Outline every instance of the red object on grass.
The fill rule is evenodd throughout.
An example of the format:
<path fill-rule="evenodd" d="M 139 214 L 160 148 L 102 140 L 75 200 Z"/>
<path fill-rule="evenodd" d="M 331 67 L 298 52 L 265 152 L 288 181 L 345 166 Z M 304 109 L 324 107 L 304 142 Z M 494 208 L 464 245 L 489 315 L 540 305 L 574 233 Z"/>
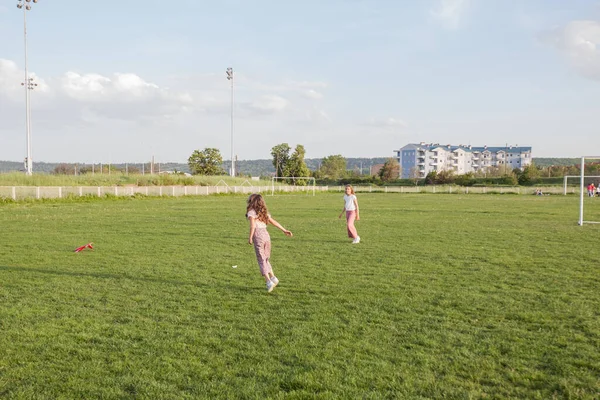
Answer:
<path fill-rule="evenodd" d="M 76 249 L 75 250 L 76 253 L 80 252 L 85 249 L 88 248 L 93 250 L 92 242 L 89 243 L 83 246 L 79 247 Z"/>

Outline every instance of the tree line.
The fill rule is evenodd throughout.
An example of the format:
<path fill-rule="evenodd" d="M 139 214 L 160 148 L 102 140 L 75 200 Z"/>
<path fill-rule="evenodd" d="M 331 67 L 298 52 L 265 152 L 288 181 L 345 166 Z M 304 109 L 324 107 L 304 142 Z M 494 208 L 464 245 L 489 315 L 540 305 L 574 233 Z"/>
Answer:
<path fill-rule="evenodd" d="M 316 168 L 312 170 L 308 168 L 305 158 L 306 151 L 303 145 L 298 144 L 294 149 L 287 143 L 282 143 L 272 147 L 270 153 L 272 157 L 271 162 L 275 172 L 274 177 L 288 177 L 288 183 L 301 185 L 306 184 L 306 180 L 296 180 L 292 179 L 312 177 L 321 182 L 346 182 L 379 184 L 386 183 L 406 184 L 407 179 L 400 179 L 402 170 L 396 158 L 392 157 L 386 159 L 374 175 L 370 173 L 366 176 L 356 168 L 348 169 L 347 159 L 339 154 L 323 157 Z M 546 178 L 557 178 L 569 175 L 580 175 L 581 166 L 577 164 L 568 166 L 556 165 L 538 166 L 533 162 L 522 170 L 518 168 L 507 171 L 504 166 L 491 167 L 476 173 L 471 172 L 459 175 L 450 170 L 430 171 L 425 178 L 420 178 L 416 169 L 410 172 L 408 181 L 413 184 L 456 184 L 464 186 L 490 183 L 512 185 L 534 185 Z M 206 148 L 202 150 L 194 150 L 188 159 L 188 169 L 194 175 L 227 175 L 220 150 L 213 148 Z M 77 174 L 77 164 L 58 164 L 54 170 L 54 174 Z M 600 162 L 592 162 L 585 165 L 585 175 L 600 175 Z M 133 174 L 142 172 L 139 167 L 132 165 L 119 168 L 113 167 L 114 172 L 126 172 Z M 79 168 L 79 174 L 91 173 L 95 168 L 89 165 Z M 100 169 L 96 168 L 97 173 L 110 173 L 111 165 L 100 165 Z M 146 172 L 151 172 L 152 165 L 148 164 Z"/>
<path fill-rule="evenodd" d="M 298 180 L 294 182 L 294 177 L 313 177 L 321 183 L 329 184 L 340 183 L 373 184 L 447 184 L 470 185 L 485 184 L 532 185 L 542 181 L 549 181 L 568 175 L 580 175 L 580 159 L 534 158 L 532 164 L 523 169 L 506 170 L 503 166 L 490 168 L 474 173 L 458 175 L 451 171 L 432 171 L 425 178 L 421 178 L 416 170 L 410 171 L 408 179 L 400 179 L 402 170 L 396 158 L 362 159 L 351 159 L 352 166 L 347 158 L 339 154 L 330 155 L 321 159 L 305 159 L 306 151 L 304 145 L 298 144 L 294 149 L 287 143 L 280 143 L 271 148 L 271 160 L 254 160 L 237 162 L 236 171 L 239 176 L 252 176 L 263 175 L 281 177 L 290 177 L 290 183 L 301 184 L 307 180 Z M 173 163 L 164 163 L 157 165 L 150 163 L 112 164 L 69 164 L 35 163 L 36 169 L 41 172 L 66 175 L 125 173 L 133 174 L 154 173 L 167 170 L 173 172 L 189 172 L 195 175 L 228 175 L 226 168 L 231 162 L 224 162 L 220 151 L 215 148 L 206 148 L 202 150 L 194 150 L 185 164 Z M 600 162 L 587 162 L 585 168 L 585 175 L 600 175 Z M 13 162 L 0 161 L 0 172 L 18 171 L 21 164 Z M 372 174 L 370 169 L 374 162 L 379 168 Z M 240 173 L 239 163 L 245 166 L 246 173 Z M 368 174 L 363 174 L 363 163 L 368 170 Z M 248 172 L 253 164 L 257 166 L 251 173 Z M 267 161 L 273 167 L 268 169 Z"/>
<path fill-rule="evenodd" d="M 287 143 L 282 143 L 272 147 L 270 153 L 272 157 L 272 164 L 275 171 L 274 176 L 287 178 L 297 184 L 303 184 L 304 180 L 294 180 L 294 178 L 302 178 L 313 177 L 320 180 L 337 180 L 347 178 L 356 178 L 363 174 L 357 169 L 348 170 L 347 159 L 340 154 L 328 156 L 322 159 L 315 170 L 308 169 L 305 159 L 306 150 L 304 146 L 300 144 L 296 145 L 294 149 Z M 219 150 L 215 148 L 206 148 L 202 150 L 195 150 L 188 160 L 188 166 L 193 175 L 222 175 L 228 173 L 222 168 L 223 160 Z M 382 181 L 390 181 L 398 179 L 400 170 L 396 158 L 389 158 L 384 163 L 377 175 Z"/>

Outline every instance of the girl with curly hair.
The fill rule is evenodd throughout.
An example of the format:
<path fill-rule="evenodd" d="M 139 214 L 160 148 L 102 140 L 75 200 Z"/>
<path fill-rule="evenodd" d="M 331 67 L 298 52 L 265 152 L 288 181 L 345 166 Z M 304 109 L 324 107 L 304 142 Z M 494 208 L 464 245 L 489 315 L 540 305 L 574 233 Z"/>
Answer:
<path fill-rule="evenodd" d="M 279 282 L 273 271 L 270 261 L 271 251 L 271 243 L 270 236 L 267 230 L 267 225 L 271 224 L 278 228 L 287 236 L 293 236 L 292 232 L 286 229 L 273 219 L 269 213 L 265 202 L 261 194 L 251 194 L 247 201 L 247 210 L 246 217 L 250 224 L 250 229 L 248 243 L 253 244 L 260 269 L 261 274 L 265 279 L 267 292 L 271 292 Z"/>

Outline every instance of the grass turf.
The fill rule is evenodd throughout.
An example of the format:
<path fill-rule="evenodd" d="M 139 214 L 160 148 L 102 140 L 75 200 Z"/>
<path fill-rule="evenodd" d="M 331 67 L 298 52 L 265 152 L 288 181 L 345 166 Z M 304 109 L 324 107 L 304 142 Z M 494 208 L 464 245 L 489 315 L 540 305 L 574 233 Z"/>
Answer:
<path fill-rule="evenodd" d="M 353 246 L 345 236 L 344 221 L 336 218 L 344 205 L 339 194 L 311 196 L 278 196 L 265 198 L 273 216 L 295 234 L 289 239 L 271 226 L 274 270 L 282 283 L 267 295 L 251 246 L 247 244 L 248 226 L 244 218 L 245 196 L 44 201 L 0 204 L 0 398 L 540 398 L 597 398 L 600 388 L 600 279 L 597 250 L 600 225 L 577 226 L 578 199 L 560 196 L 359 194 L 362 218 L 357 225 L 362 242 Z M 587 199 L 586 220 L 600 220 L 600 203 Z M 73 249 L 93 240 L 96 249 L 76 254 Z"/>

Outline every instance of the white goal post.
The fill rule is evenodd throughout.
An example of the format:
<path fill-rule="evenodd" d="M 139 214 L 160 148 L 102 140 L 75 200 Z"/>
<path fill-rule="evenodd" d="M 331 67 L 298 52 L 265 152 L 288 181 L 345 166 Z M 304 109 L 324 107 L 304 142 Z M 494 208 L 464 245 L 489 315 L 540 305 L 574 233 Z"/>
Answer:
<path fill-rule="evenodd" d="M 577 185 L 579 185 L 579 180 L 581 179 L 581 175 L 565 175 L 563 181 L 563 194 L 567 196 L 568 188 L 568 178 L 577 178 Z M 600 181 L 600 175 L 595 175 L 591 176 L 589 175 L 584 177 L 587 179 L 588 178 L 596 178 Z M 575 193 L 575 192 L 574 188 L 571 192 L 571 193 Z"/>
<path fill-rule="evenodd" d="M 584 199 L 587 192 L 585 185 L 585 159 L 591 159 L 600 160 L 600 156 L 581 156 L 581 165 L 580 188 L 580 209 L 578 225 L 583 226 L 584 223 L 594 224 L 598 224 L 600 222 L 596 221 L 584 221 L 583 217 L 584 205 Z M 590 178 L 589 176 L 586 178 Z"/>
<path fill-rule="evenodd" d="M 275 182 L 278 180 L 283 180 L 290 181 L 290 180 L 294 182 L 298 180 L 307 181 L 307 184 L 302 186 L 307 188 L 306 192 L 312 191 L 313 196 L 315 196 L 316 186 L 316 181 L 314 177 L 272 177 L 272 181 L 271 188 L 272 186 L 271 195 L 273 196 L 275 192 L 275 187 L 276 189 Z M 288 185 L 291 186 L 297 186 L 295 185 Z"/>

